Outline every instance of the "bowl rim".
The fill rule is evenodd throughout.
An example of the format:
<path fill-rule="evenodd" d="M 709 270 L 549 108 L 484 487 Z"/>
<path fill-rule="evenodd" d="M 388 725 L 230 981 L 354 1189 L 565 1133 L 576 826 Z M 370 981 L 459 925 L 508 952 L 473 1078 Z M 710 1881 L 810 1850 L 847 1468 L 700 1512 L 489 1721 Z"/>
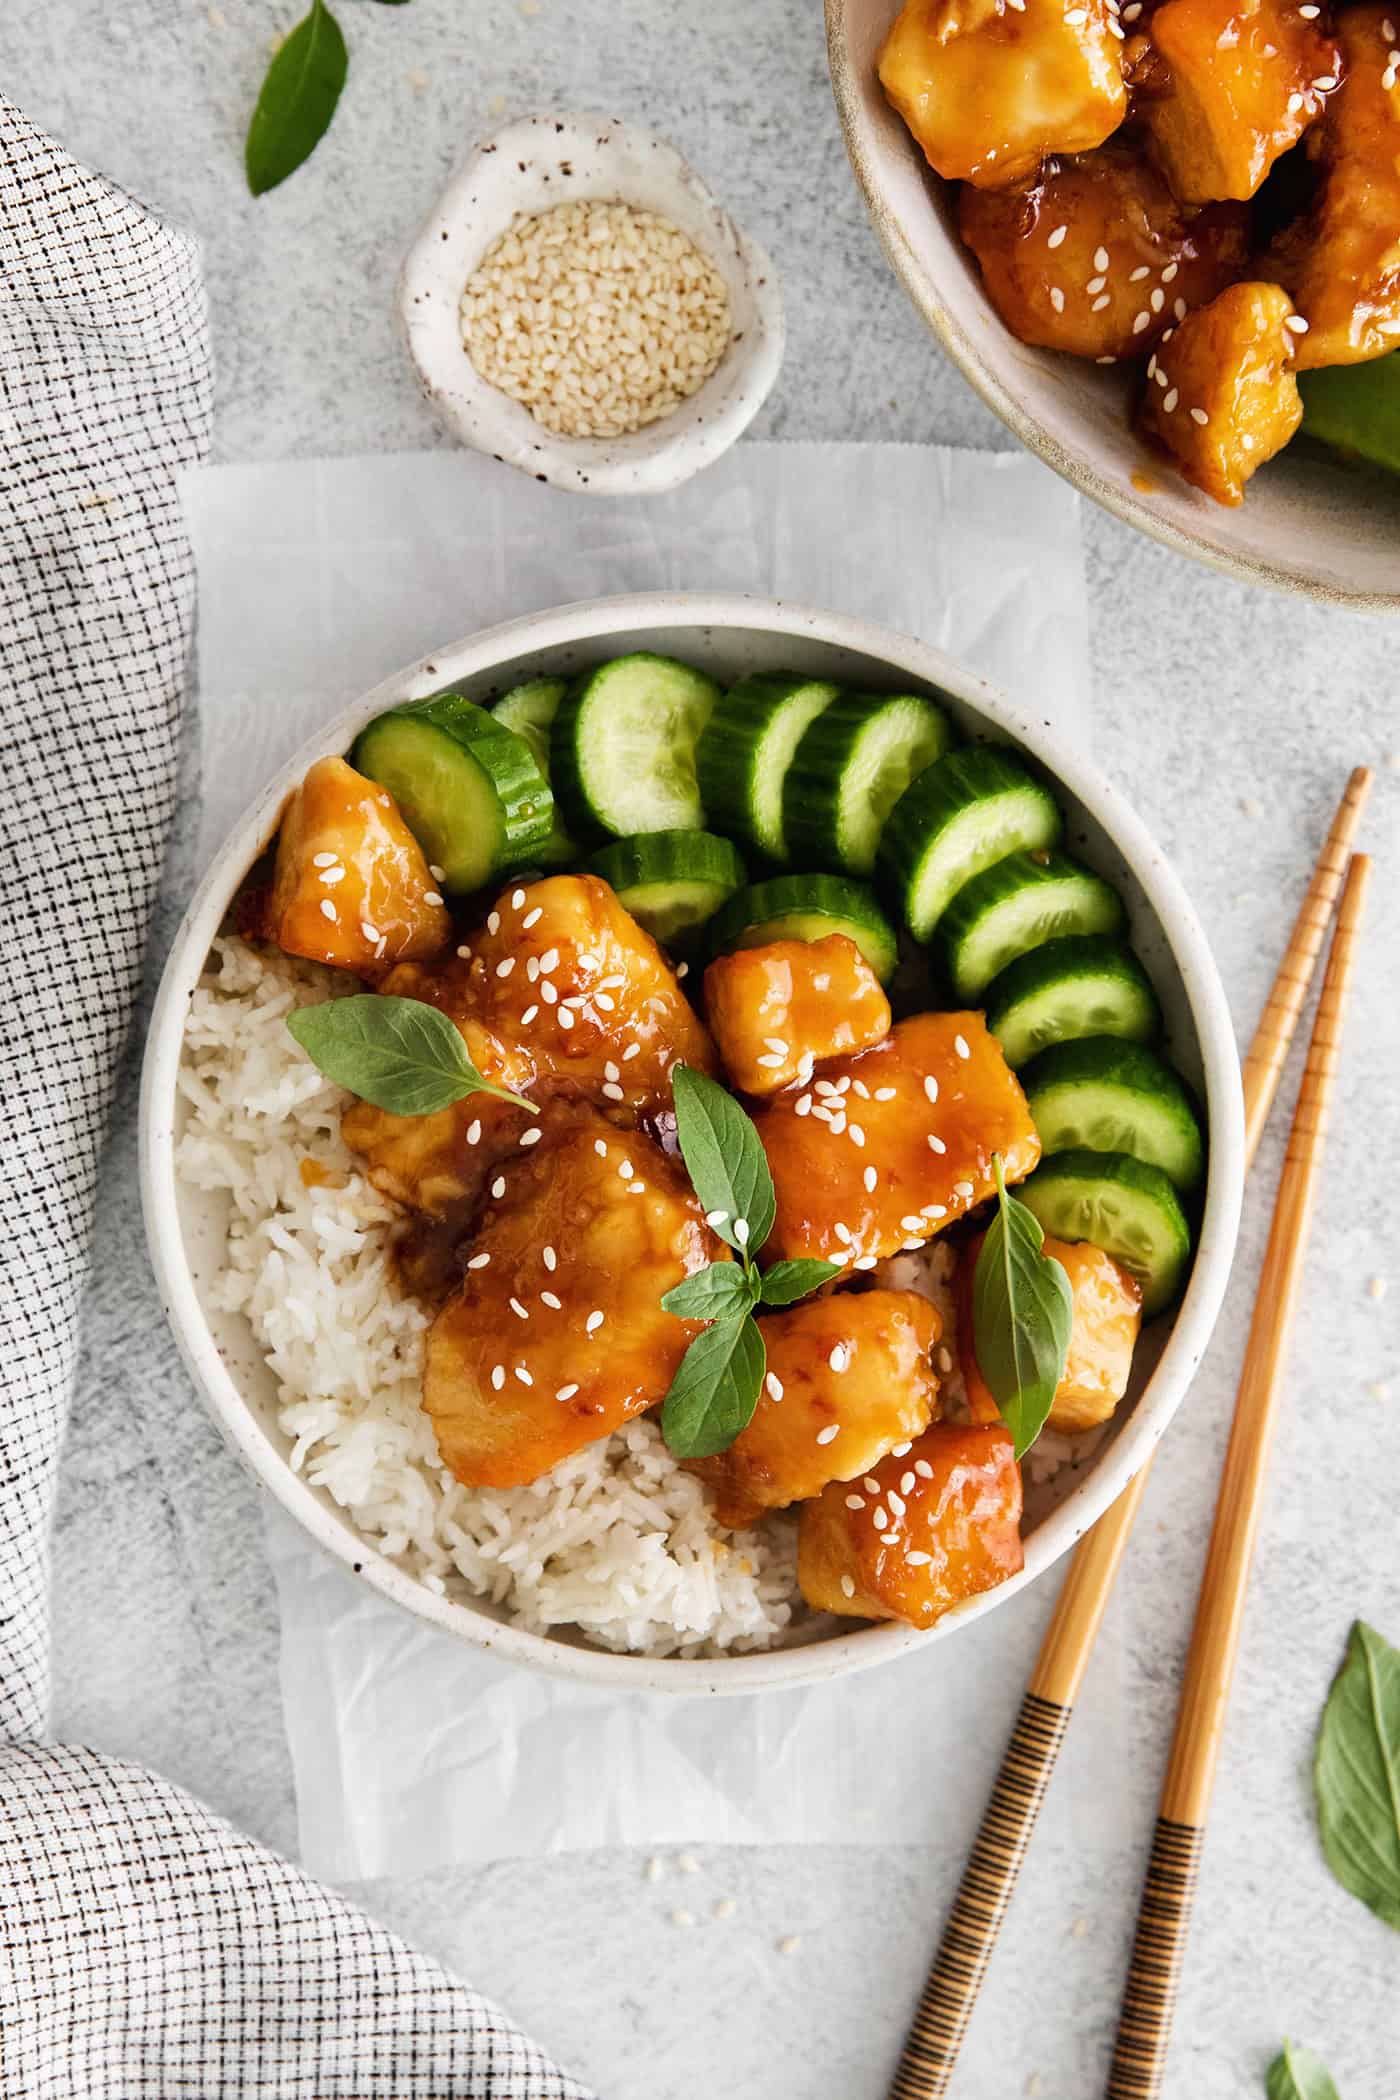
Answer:
<path fill-rule="evenodd" d="M 586 600 L 512 619 L 433 652 L 326 719 L 245 809 L 197 886 L 170 947 L 155 1001 L 143 1057 L 139 1134 L 140 1183 L 148 1243 L 163 1307 L 195 1386 L 232 1450 L 313 1541 L 385 1598 L 467 1643 L 573 1681 L 648 1692 L 738 1694 L 823 1681 L 937 1644 L 1021 1591 L 1074 1544 L 1146 1464 L 1201 1362 L 1223 1297 L 1236 1238 L 1243 1181 L 1244 1131 L 1239 1059 L 1228 1004 L 1203 930 L 1178 878 L 1134 811 L 1094 764 L 1066 745 L 1050 722 L 1031 720 L 987 684 L 931 645 L 860 619 L 754 594 L 653 592 Z M 468 1602 L 441 1597 L 349 1530 L 270 1444 L 225 1363 L 199 1303 L 180 1223 L 175 1162 L 176 1084 L 189 999 L 237 883 L 273 833 L 287 793 L 317 756 L 346 750 L 358 726 L 408 690 L 432 691 L 545 652 L 656 628 L 759 630 L 775 639 L 804 638 L 876 658 L 893 673 L 948 690 L 993 729 L 1016 738 L 1093 817 L 1128 863 L 1179 971 L 1200 1056 L 1211 1134 L 1207 1187 L 1192 1274 L 1161 1356 L 1123 1429 L 1061 1504 L 1031 1533 L 1021 1573 L 922 1630 L 890 1622 L 868 1625 L 797 1646 L 703 1660 L 638 1656 L 578 1645 L 497 1622 Z"/>
<path fill-rule="evenodd" d="M 1361 612 L 1400 614 L 1400 593 L 1338 587 L 1318 580 L 1306 567 L 1228 551 L 1199 539 L 1143 502 L 1132 488 L 1108 479 L 1084 459 L 1067 449 L 1022 405 L 946 307 L 931 273 L 925 268 L 896 213 L 886 201 L 864 132 L 861 83 L 850 53 L 848 26 L 854 8 L 869 0 L 824 0 L 829 73 L 847 155 L 884 254 L 930 331 L 983 401 L 1025 446 L 1106 511 L 1180 555 L 1202 563 L 1233 580 L 1305 595 L 1327 606 Z"/>
<path fill-rule="evenodd" d="M 780 278 L 768 251 L 747 233 L 672 139 L 644 124 L 583 110 L 540 111 L 511 119 L 469 147 L 432 203 L 404 254 L 394 292 L 398 327 L 422 395 L 441 423 L 461 442 L 536 479 L 593 498 L 668 491 L 716 461 L 749 426 L 773 388 L 784 357 L 786 330 Z M 705 228 L 691 236 L 722 276 L 740 281 L 753 310 L 741 342 L 732 337 L 716 370 L 663 420 L 612 438 L 577 438 L 548 430 L 478 372 L 462 347 L 455 296 L 448 308 L 432 294 L 456 245 L 448 239 L 479 220 L 473 190 L 484 179 L 494 182 L 521 155 L 538 160 L 543 137 L 552 152 L 570 152 L 572 141 L 612 163 L 642 153 L 679 221 L 689 206 Z M 591 192 L 591 181 L 571 173 L 558 189 L 557 203 Z M 512 223 L 509 217 L 488 230 L 487 246 Z M 625 180 L 618 180 L 618 197 L 628 203 Z"/>

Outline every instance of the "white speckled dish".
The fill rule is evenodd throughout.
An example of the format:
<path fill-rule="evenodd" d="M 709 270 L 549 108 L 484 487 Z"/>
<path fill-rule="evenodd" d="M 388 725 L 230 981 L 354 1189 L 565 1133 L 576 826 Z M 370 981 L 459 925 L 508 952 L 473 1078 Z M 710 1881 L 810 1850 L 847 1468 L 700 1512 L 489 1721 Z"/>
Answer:
<path fill-rule="evenodd" d="M 1243 1120 L 1239 1068 L 1230 1014 L 1202 929 L 1165 857 L 1119 794 L 1044 721 L 1030 719 L 935 648 L 860 621 L 771 600 L 736 595 L 654 594 L 592 601 L 518 619 L 434 652 L 336 715 L 275 777 L 228 837 L 194 896 L 171 950 L 153 1015 L 143 1069 L 140 1165 L 148 1237 L 163 1301 L 192 1377 L 230 1445 L 305 1532 L 380 1594 L 452 1636 L 561 1676 L 623 1688 L 698 1693 L 749 1692 L 835 1677 L 951 1638 L 1045 1572 L 1091 1525 L 1147 1460 L 1185 1393 L 1211 1333 L 1233 1256 L 1243 1178 Z M 929 1631 L 818 1619 L 804 1645 L 706 1662 L 608 1654 L 567 1635 L 549 1639 L 508 1624 L 489 1602 L 440 1596 L 363 1537 L 329 1496 L 289 1467 L 289 1442 L 277 1426 L 275 1383 L 245 1318 L 218 1309 L 211 1288 L 223 1268 L 227 1214 L 221 1199 L 181 1184 L 174 1161 L 184 1117 L 176 1083 L 189 1000 L 234 893 L 277 824 L 287 795 L 315 758 L 346 750 L 365 723 L 391 703 L 453 689 L 486 701 L 528 677 L 570 674 L 630 649 L 679 655 L 726 682 L 774 665 L 863 688 L 936 689 L 965 735 L 1019 745 L 1049 772 L 1066 810 L 1066 845 L 1120 887 L 1129 908 L 1132 939 L 1161 997 L 1171 1054 L 1206 1104 L 1211 1129 L 1208 1179 L 1193 1270 L 1183 1300 L 1139 1343 L 1128 1400 L 1089 1462 L 1032 1499 L 1022 1573 L 954 1611 Z"/>
<path fill-rule="evenodd" d="M 1020 439 L 1094 501 L 1177 551 L 1206 561 L 1236 578 L 1308 593 L 1327 602 L 1380 611 L 1400 611 L 1400 479 L 1346 468 L 1298 441 L 1251 480 L 1243 507 L 1228 510 L 1193 489 L 1137 438 L 1130 414 L 1137 379 L 1072 357 L 1027 347 L 1010 334 L 987 301 L 975 261 L 958 238 L 948 186 L 931 173 L 905 126 L 883 95 L 876 74 L 877 55 L 900 0 L 825 0 L 829 54 L 835 96 L 849 153 L 886 254 L 934 335 L 984 399 Z"/>
<path fill-rule="evenodd" d="M 479 146 L 444 190 L 408 253 L 400 276 L 399 307 L 407 342 L 428 401 L 457 438 L 544 481 L 593 495 L 655 493 L 677 485 L 720 456 L 748 425 L 771 388 L 781 362 L 785 337 L 781 297 L 771 260 L 734 224 L 675 148 L 653 132 L 587 114 L 533 116 L 513 123 Z M 458 313 L 461 292 L 487 249 L 519 214 L 579 200 L 620 201 L 661 214 L 682 230 L 711 259 L 729 289 L 734 335 L 712 377 L 669 415 L 636 433 L 609 439 L 573 439 L 549 432 L 521 405 L 479 376 L 462 343 Z"/>

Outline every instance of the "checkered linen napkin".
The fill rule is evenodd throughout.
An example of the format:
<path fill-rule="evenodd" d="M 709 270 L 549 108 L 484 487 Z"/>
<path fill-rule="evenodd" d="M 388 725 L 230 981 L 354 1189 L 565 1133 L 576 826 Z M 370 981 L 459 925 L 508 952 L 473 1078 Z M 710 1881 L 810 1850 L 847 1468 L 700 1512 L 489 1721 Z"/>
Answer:
<path fill-rule="evenodd" d="M 356 2100 L 586 2100 L 586 2096 L 485 2000 L 159 1779 L 84 1749 L 46 1745 L 45 1537 L 72 1367 L 98 1156 L 170 818 L 193 583 L 172 477 L 207 448 L 212 383 L 195 246 L 71 162 L 0 96 L 0 904 L 6 925 L 0 1165 L 0 2095 L 25 2100 L 254 2095 Z"/>

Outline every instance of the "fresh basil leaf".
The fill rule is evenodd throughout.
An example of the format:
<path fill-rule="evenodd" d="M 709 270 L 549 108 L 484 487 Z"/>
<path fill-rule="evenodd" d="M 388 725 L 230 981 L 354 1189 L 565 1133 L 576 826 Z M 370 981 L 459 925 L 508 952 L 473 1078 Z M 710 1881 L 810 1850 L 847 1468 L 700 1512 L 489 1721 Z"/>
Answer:
<path fill-rule="evenodd" d="M 330 123 L 346 79 L 349 58 L 340 27 L 323 0 L 312 0 L 310 11 L 285 38 L 271 59 L 249 127 L 245 148 L 245 167 L 250 190 L 257 196 L 278 185 L 309 157 Z"/>
<path fill-rule="evenodd" d="M 672 1453 L 681 1458 L 709 1457 L 727 1449 L 751 1420 L 760 1392 L 766 1366 L 765 1347 L 756 1321 L 747 1315 L 717 1320 L 692 1341 L 665 1397 L 661 1418 L 662 1433 Z"/>
<path fill-rule="evenodd" d="M 763 1274 L 761 1286 L 761 1301 L 768 1306 L 788 1306 L 806 1296 L 840 1272 L 839 1265 L 818 1259 L 801 1258 L 777 1262 Z"/>
<path fill-rule="evenodd" d="M 1043 1253 L 1043 1229 L 1031 1210 L 1007 1194 L 999 1154 L 994 1160 L 999 1206 L 979 1253 L 973 1280 L 974 1345 L 977 1365 L 1013 1435 L 1017 1460 L 1030 1448 L 1044 1425 L 1066 1362 L 1072 1326 L 1073 1303 L 1070 1282 L 1062 1264 Z"/>
<path fill-rule="evenodd" d="M 418 1000 L 365 993 L 301 1008 L 288 1017 L 287 1028 L 326 1077 L 387 1112 L 404 1116 L 430 1115 L 478 1091 L 538 1113 L 536 1105 L 485 1079 L 472 1063 L 459 1031 L 443 1012 Z"/>
<path fill-rule="evenodd" d="M 751 1312 L 757 1297 L 757 1285 L 740 1263 L 726 1261 L 714 1263 L 690 1276 L 664 1294 L 660 1301 L 663 1309 L 682 1318 L 712 1320 L 731 1314 Z"/>
<path fill-rule="evenodd" d="M 776 1208 L 772 1178 L 760 1138 L 750 1118 L 724 1088 L 683 1064 L 673 1069 L 672 1082 L 680 1148 L 697 1197 L 720 1237 L 751 1258 L 758 1252 L 772 1229 Z M 741 1220 L 747 1232 L 737 1230 Z"/>
<path fill-rule="evenodd" d="M 1266 2077 L 1267 2100 L 1339 2100 L 1337 2088 L 1320 2058 L 1311 2050 L 1285 2039 L 1280 2053 L 1269 2068 Z"/>
<path fill-rule="evenodd" d="M 1400 1930 L 1400 1653 L 1360 1619 L 1351 1628 L 1346 1657 L 1334 1681 L 1323 1714 L 1314 1766 L 1315 1788 L 1323 1848 L 1332 1871 L 1341 1884 L 1391 1926 Z"/>

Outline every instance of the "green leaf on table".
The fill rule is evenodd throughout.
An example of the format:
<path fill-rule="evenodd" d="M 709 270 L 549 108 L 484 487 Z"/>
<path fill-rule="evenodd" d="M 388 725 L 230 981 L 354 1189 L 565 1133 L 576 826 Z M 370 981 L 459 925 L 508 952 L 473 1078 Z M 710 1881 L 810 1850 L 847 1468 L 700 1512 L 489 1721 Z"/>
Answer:
<path fill-rule="evenodd" d="M 792 1305 L 840 1273 L 839 1265 L 818 1259 L 800 1258 L 777 1262 L 763 1274 L 761 1286 L 761 1301 L 766 1306 L 780 1307 Z"/>
<path fill-rule="evenodd" d="M 1000 1155 L 993 1155 L 999 1205 L 980 1250 L 973 1278 L 974 1348 L 978 1367 L 1013 1435 L 1017 1460 L 1030 1448 L 1043 1427 L 1065 1367 L 1071 1333 L 1073 1305 L 1071 1287 L 1064 1266 L 1043 1252 L 1044 1230 L 1029 1208 L 1007 1194 Z"/>
<path fill-rule="evenodd" d="M 389 1113 L 405 1116 L 429 1115 L 480 1091 L 538 1114 L 537 1105 L 485 1079 L 471 1061 L 460 1033 L 444 1013 L 418 1000 L 363 993 L 300 1008 L 287 1018 L 289 1031 L 326 1077 Z"/>
<path fill-rule="evenodd" d="M 340 27 L 323 0 L 312 0 L 311 9 L 279 45 L 267 70 L 249 127 L 245 147 L 245 167 L 250 190 L 258 196 L 279 184 L 307 159 L 329 126 L 347 77 L 348 55 Z"/>
<path fill-rule="evenodd" d="M 717 1320 L 692 1341 L 673 1379 L 662 1408 L 661 1425 L 665 1441 L 675 1456 L 683 1458 L 709 1457 L 725 1450 L 752 1420 L 766 1369 L 766 1350 L 757 1324 L 748 1314 Z"/>
<path fill-rule="evenodd" d="M 671 1072 L 680 1148 L 696 1194 L 714 1231 L 749 1259 L 757 1253 L 770 1233 L 777 1212 L 772 1178 L 759 1134 L 741 1106 L 724 1088 L 682 1063 Z"/>
<path fill-rule="evenodd" d="M 757 1300 L 757 1283 L 740 1263 L 727 1261 L 713 1263 L 686 1278 L 663 1295 L 660 1302 L 663 1309 L 682 1318 L 712 1321 L 729 1315 L 748 1314 Z"/>
<path fill-rule="evenodd" d="M 1351 1628 L 1346 1656 L 1329 1693 L 1322 1719 L 1314 1764 L 1315 1788 L 1323 1850 L 1336 1878 L 1389 1925 L 1400 1930 L 1400 1653 L 1360 1619 Z"/>
<path fill-rule="evenodd" d="M 1285 2039 L 1281 2050 L 1266 2074 L 1266 2100 L 1340 2100 L 1336 2086 L 1319 2057 L 1311 2050 Z"/>

